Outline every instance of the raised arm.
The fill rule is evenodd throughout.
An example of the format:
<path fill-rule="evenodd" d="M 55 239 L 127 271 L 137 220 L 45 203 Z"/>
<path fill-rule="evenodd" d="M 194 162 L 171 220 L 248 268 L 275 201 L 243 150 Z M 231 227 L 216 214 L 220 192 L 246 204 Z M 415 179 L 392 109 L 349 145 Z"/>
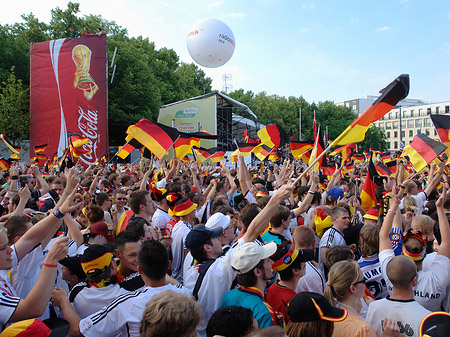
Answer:
<path fill-rule="evenodd" d="M 397 195 L 393 193 L 390 202 L 390 207 L 381 227 L 379 235 L 380 236 L 379 241 L 379 250 L 380 252 L 387 249 L 393 249 L 390 241 L 389 234 L 391 230 L 394 218 L 398 211 L 398 207 L 400 203 L 400 201 Z"/>
<path fill-rule="evenodd" d="M 44 180 L 39 169 L 40 168 L 36 166 L 32 166 L 31 168 L 33 175 L 35 178 L 38 184 L 41 195 L 43 195 L 50 191 L 50 187 L 45 179 Z"/>
<path fill-rule="evenodd" d="M 438 184 L 442 177 L 443 171 L 444 173 L 445 163 L 441 162 L 439 162 L 438 165 L 438 170 L 431 180 L 428 184 L 424 191 L 428 198 L 435 186 Z"/>
<path fill-rule="evenodd" d="M 312 170 L 310 174 L 311 178 L 310 188 L 308 191 L 306 196 L 299 207 L 298 207 L 293 210 L 294 214 L 296 217 L 305 212 L 309 209 L 311 203 L 318 185 L 319 179 L 319 178 Z"/>
<path fill-rule="evenodd" d="M 271 218 L 275 213 L 279 204 L 283 201 L 287 199 L 294 189 L 294 184 L 285 184 L 273 194 L 268 203 L 258 215 L 253 219 L 248 228 L 242 239 L 246 242 L 251 242 L 255 240 L 263 231 L 267 226 Z"/>
<path fill-rule="evenodd" d="M 438 249 L 437 254 L 443 255 L 450 258 L 450 232 L 449 223 L 443 207 L 448 187 L 447 184 L 444 184 L 443 191 L 436 203 L 437 212 L 438 214 L 439 226 L 441 237 L 441 243 Z"/>

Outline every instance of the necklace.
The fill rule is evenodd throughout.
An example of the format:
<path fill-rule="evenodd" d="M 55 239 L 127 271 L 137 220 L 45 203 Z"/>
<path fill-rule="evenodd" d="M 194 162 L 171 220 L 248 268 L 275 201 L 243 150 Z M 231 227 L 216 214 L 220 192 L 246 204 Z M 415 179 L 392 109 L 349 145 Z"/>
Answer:
<path fill-rule="evenodd" d="M 341 305 L 348 308 L 349 309 L 350 309 L 355 313 L 356 313 L 358 317 L 362 318 L 357 310 L 350 306 L 344 303 L 340 302 L 338 302 L 338 305 Z"/>

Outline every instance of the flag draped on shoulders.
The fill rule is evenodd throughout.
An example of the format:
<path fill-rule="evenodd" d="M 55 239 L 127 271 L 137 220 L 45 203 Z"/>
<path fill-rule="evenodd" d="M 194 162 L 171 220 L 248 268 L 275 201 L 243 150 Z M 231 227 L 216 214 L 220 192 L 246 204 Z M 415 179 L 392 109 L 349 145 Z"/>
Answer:
<path fill-rule="evenodd" d="M 150 120 L 142 119 L 138 123 L 129 126 L 126 133 L 143 145 L 159 159 L 163 157 L 179 137 L 179 132 L 175 128 L 169 127 L 159 123 L 148 121 Z"/>
<path fill-rule="evenodd" d="M 375 167 L 373 162 L 370 160 L 369 162 L 367 174 L 365 182 L 360 196 L 361 200 L 361 207 L 366 211 L 370 208 L 376 206 L 377 202 L 376 200 L 375 191 L 378 186 L 374 181 L 375 178 L 378 174 Z"/>
<path fill-rule="evenodd" d="M 332 146 L 343 145 L 351 143 L 357 143 L 363 141 L 366 133 L 372 123 L 380 119 L 394 107 L 398 102 L 406 97 L 409 92 L 409 75 L 402 74 L 398 77 L 385 88 L 380 91 L 381 93 L 380 97 L 371 105 L 348 127 L 331 143 Z"/>

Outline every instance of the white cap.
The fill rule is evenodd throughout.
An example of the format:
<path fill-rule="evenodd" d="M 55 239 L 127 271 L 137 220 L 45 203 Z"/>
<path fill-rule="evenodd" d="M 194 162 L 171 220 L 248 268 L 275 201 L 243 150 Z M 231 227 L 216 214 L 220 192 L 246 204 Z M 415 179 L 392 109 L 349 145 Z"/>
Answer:
<path fill-rule="evenodd" d="M 222 228 L 224 231 L 229 225 L 231 220 L 230 216 L 217 212 L 210 217 L 206 223 L 205 226 L 211 229 Z"/>
<path fill-rule="evenodd" d="M 277 248 L 277 244 L 273 241 L 263 246 L 262 246 L 254 242 L 249 242 L 237 248 L 232 257 L 231 264 L 233 268 L 237 270 L 240 274 L 244 274 L 248 272 L 258 265 L 260 261 L 271 256 L 276 252 Z"/>

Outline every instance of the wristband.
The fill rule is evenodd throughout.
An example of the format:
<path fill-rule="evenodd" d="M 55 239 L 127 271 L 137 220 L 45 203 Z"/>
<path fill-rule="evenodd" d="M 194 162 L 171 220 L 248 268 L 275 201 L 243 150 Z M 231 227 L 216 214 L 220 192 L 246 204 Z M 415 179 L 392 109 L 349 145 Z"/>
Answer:
<path fill-rule="evenodd" d="M 314 191 L 310 190 L 309 189 L 308 193 L 313 195 L 316 193 Z"/>
<path fill-rule="evenodd" d="M 51 264 L 43 263 L 43 267 L 44 266 L 52 268 L 56 268 L 57 266 L 57 264 Z"/>
<path fill-rule="evenodd" d="M 391 212 L 395 215 L 396 215 L 396 211 L 392 211 L 394 210 L 389 209 L 387 213 Z"/>
<path fill-rule="evenodd" d="M 58 208 L 57 210 L 53 211 L 53 215 L 58 218 L 60 219 L 64 218 L 65 214 L 62 214 Z"/>

